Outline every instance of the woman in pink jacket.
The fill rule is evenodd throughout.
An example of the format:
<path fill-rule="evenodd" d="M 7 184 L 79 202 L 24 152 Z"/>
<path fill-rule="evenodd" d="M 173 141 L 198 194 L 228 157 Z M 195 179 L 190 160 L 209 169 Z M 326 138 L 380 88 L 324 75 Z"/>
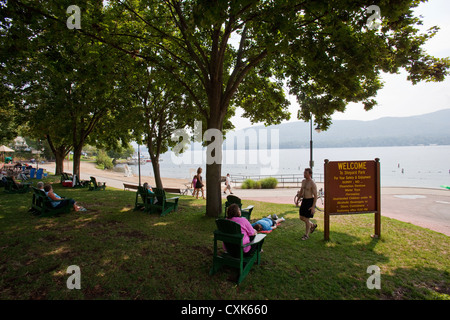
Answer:
<path fill-rule="evenodd" d="M 243 241 L 243 245 L 250 243 L 253 239 L 257 232 L 246 218 L 241 217 L 241 212 L 239 207 L 237 204 L 233 204 L 228 207 L 227 212 L 227 219 L 228 219 L 237 223 L 240 224 L 242 234 L 244 234 Z M 244 248 L 244 255 L 248 255 L 253 253 L 256 249 L 257 245 L 253 245 Z"/>

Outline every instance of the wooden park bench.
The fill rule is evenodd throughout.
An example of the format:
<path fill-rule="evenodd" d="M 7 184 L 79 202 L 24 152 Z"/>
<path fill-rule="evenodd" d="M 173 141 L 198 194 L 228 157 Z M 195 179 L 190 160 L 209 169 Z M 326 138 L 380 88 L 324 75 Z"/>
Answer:
<path fill-rule="evenodd" d="M 239 269 L 239 275 L 237 280 L 237 284 L 240 284 L 248 274 L 254 263 L 259 264 L 260 262 L 260 253 L 266 234 L 257 234 L 251 242 L 245 245 L 243 243 L 243 236 L 240 224 L 227 219 L 217 219 L 216 224 L 218 229 L 214 231 L 214 240 L 213 265 L 210 271 L 210 275 L 213 275 L 224 265 Z M 217 241 L 222 241 L 225 245 L 226 251 L 222 254 L 218 253 Z M 257 245 L 256 249 L 251 253 L 244 253 L 244 248 L 253 245 Z"/>
<path fill-rule="evenodd" d="M 181 194 L 184 192 L 179 188 L 164 188 L 164 191 L 170 193 L 177 193 Z M 124 189 L 125 190 L 130 189 L 134 190 L 138 190 L 138 185 L 123 183 Z"/>
<path fill-rule="evenodd" d="M 164 191 L 170 193 L 181 194 L 184 192 L 179 188 L 164 188 Z"/>
<path fill-rule="evenodd" d="M 138 190 L 139 186 L 138 185 L 123 183 L 124 189 L 125 190 L 129 189 Z"/>
<path fill-rule="evenodd" d="M 71 209 L 70 200 L 72 199 L 66 199 L 70 201 L 65 206 L 57 208 L 53 207 L 51 199 L 47 197 L 44 190 L 39 189 L 32 186 L 33 193 L 32 204 L 30 211 L 32 211 L 34 215 L 39 215 L 37 216 L 44 217 L 53 216 L 62 213 L 69 213 Z M 61 199 L 61 201 L 65 199 Z"/>

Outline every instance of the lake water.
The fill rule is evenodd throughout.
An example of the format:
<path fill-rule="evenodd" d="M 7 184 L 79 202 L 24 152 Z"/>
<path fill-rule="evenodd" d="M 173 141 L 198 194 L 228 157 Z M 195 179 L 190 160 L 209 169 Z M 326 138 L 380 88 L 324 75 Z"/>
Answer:
<path fill-rule="evenodd" d="M 319 182 L 323 177 L 324 160 L 336 161 L 359 160 L 373 160 L 379 157 L 381 168 L 381 186 L 398 186 L 438 188 L 442 185 L 450 185 L 450 146 L 404 146 L 398 147 L 339 148 L 315 148 L 313 153 L 314 167 L 314 178 Z M 276 149 L 274 150 L 248 150 L 224 151 L 222 159 L 222 176 L 228 173 L 232 175 L 269 175 L 292 174 L 302 174 L 304 169 L 309 166 L 310 149 Z M 194 150 L 187 152 L 179 157 L 175 156 L 172 152 L 168 152 L 161 156 L 162 160 L 160 164 L 162 177 L 175 178 L 190 180 L 198 167 L 203 167 L 203 177 L 206 177 L 206 150 Z M 141 164 L 141 176 L 153 176 L 152 163 Z M 138 165 L 130 166 L 134 174 L 138 174 Z"/>

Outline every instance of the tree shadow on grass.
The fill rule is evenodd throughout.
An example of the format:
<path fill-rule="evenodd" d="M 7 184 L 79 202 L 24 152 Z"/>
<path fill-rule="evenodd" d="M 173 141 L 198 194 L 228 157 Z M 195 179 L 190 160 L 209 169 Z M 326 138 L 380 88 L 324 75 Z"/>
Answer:
<path fill-rule="evenodd" d="M 16 298 L 29 299 L 260 299 L 403 299 L 438 298 L 448 293 L 448 272 L 432 268 L 416 268 L 413 261 L 399 268 L 392 267 L 388 274 L 384 267 L 397 257 L 379 250 L 380 240 L 372 239 L 365 231 L 351 230 L 347 233 L 331 228 L 331 242 L 323 242 L 323 232 L 319 227 L 307 242 L 299 240 L 304 232 L 304 225 L 296 215 L 292 217 L 295 209 L 281 212 L 288 218 L 280 227 L 266 237 L 260 265 L 255 265 L 239 288 L 235 284 L 235 274 L 233 269 L 225 269 L 213 276 L 208 275 L 212 265 L 213 233 L 216 219 L 205 216 L 204 203 L 197 199 L 181 198 L 179 212 L 171 212 L 165 217 L 134 211 L 134 193 L 124 195 L 122 191 L 110 191 L 85 194 L 80 190 L 73 193 L 74 197 L 84 198 L 90 203 L 100 204 L 98 212 L 82 215 L 72 213 L 55 218 L 36 218 L 27 213 L 28 205 L 31 201 L 31 194 L 28 199 L 17 196 L 3 203 L 6 198 L 0 195 L 1 205 L 9 208 L 0 221 L 0 270 L 2 274 L 0 297 L 6 299 Z M 70 290 L 66 288 L 66 281 L 69 276 L 65 271 L 69 265 L 79 265 L 82 273 L 82 290 Z M 369 265 L 378 265 L 381 269 L 381 290 L 369 290 L 366 281 L 372 275 L 366 272 Z M 260 212 L 255 217 L 268 213 Z"/>
<path fill-rule="evenodd" d="M 379 293 L 379 299 L 400 300 L 446 300 L 450 299 L 450 275 L 448 271 L 444 270 L 438 270 L 434 268 L 413 266 L 409 267 L 400 267 L 396 269 L 388 274 L 384 273 L 381 274 L 381 289 Z"/>

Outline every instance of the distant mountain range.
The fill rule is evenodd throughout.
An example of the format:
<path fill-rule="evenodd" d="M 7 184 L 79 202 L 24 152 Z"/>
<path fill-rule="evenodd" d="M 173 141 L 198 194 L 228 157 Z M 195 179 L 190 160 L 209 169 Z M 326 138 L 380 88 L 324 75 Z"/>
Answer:
<path fill-rule="evenodd" d="M 315 148 L 343 147 L 362 147 L 395 146 L 438 145 L 450 145 L 450 108 L 439 111 L 418 116 L 404 117 L 386 117 L 371 121 L 339 120 L 334 121 L 328 130 L 318 133 L 313 128 L 313 140 Z M 271 138 L 277 143 L 280 149 L 287 148 L 309 148 L 310 138 L 310 124 L 302 121 L 297 121 L 267 127 L 260 125 L 240 130 L 227 134 L 229 145 L 233 145 L 230 138 L 235 134 L 234 144 L 236 149 L 242 149 L 245 135 L 245 148 L 258 148 L 258 143 L 260 148 L 271 147 Z M 278 130 L 279 139 L 276 139 L 274 129 Z M 261 137 L 265 137 L 268 142 L 262 141 Z M 224 143 L 226 149 L 227 139 Z"/>

